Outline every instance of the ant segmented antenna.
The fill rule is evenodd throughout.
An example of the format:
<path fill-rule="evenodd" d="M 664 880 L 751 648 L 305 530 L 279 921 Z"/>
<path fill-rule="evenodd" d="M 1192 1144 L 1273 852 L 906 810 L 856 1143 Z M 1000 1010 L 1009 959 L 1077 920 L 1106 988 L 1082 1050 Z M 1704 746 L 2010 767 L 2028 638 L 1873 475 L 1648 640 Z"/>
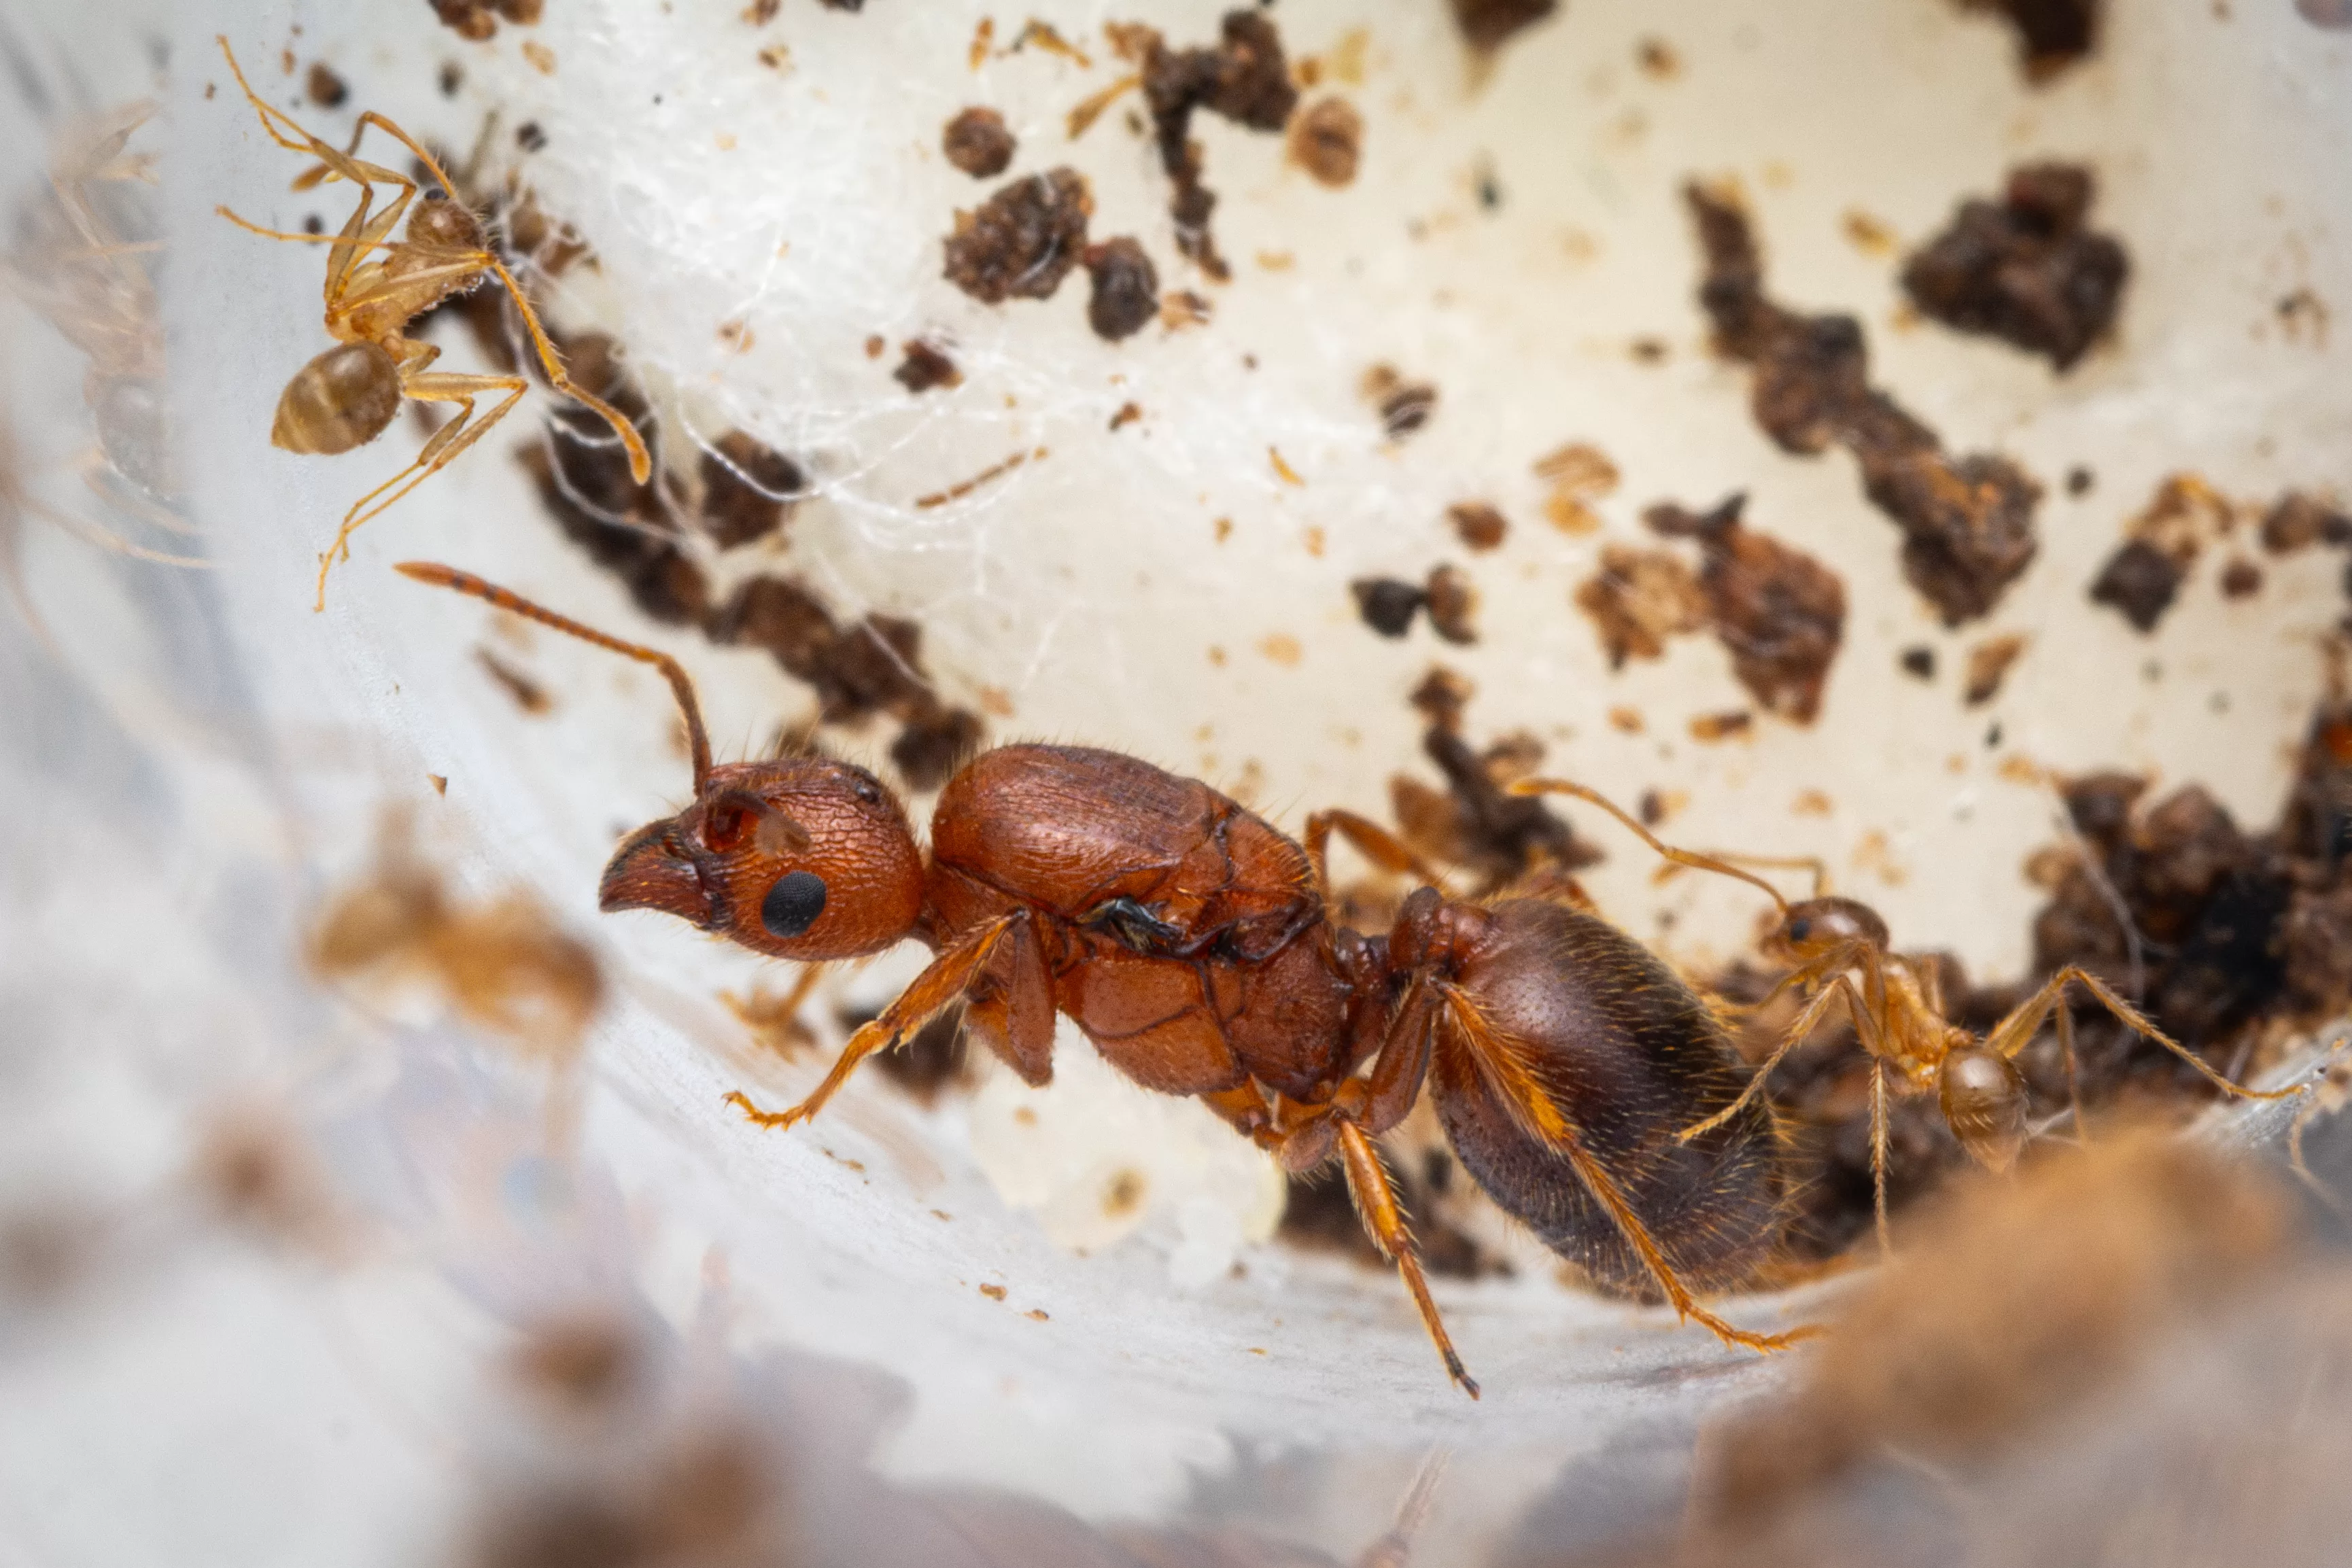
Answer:
<path fill-rule="evenodd" d="M 688 726 L 695 796 L 704 795 L 712 766 L 710 747 L 693 685 L 686 670 L 671 656 L 652 648 L 623 641 L 541 606 L 507 589 L 467 572 L 437 562 L 412 561 L 398 563 L 394 570 L 413 580 L 467 594 L 570 635 L 658 668 L 672 688 Z"/>
<path fill-rule="evenodd" d="M 1773 900 L 1783 924 L 1790 917 L 1790 906 L 1783 895 L 1766 880 L 1717 857 L 1673 848 L 1661 841 L 1643 823 L 1597 791 L 1570 780 L 1529 778 L 1508 785 L 1508 793 L 1518 796 L 1564 794 L 1601 808 L 1639 837 L 1658 854 L 1672 862 L 1735 878 L 1757 887 Z M 1802 863 L 1815 866 L 1818 877 L 1818 863 L 1808 861 Z"/>

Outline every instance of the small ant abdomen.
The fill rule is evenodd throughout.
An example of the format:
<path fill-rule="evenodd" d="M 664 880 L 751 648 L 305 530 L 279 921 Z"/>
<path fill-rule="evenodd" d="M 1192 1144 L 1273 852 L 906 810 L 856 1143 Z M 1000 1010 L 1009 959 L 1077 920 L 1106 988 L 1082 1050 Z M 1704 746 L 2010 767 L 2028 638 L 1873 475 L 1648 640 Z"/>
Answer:
<path fill-rule="evenodd" d="M 1821 956 L 1845 943 L 1859 942 L 1884 952 L 1891 936 L 1882 918 L 1869 906 L 1853 900 L 1824 896 L 1791 904 L 1769 945 L 1787 956 L 1799 959 Z"/>
<path fill-rule="evenodd" d="M 2010 1059 L 1975 1045 L 1952 1050 L 1944 1059 L 1940 1069 L 1939 1099 L 1946 1120 L 1963 1148 L 1982 1166 L 1996 1173 L 2007 1171 L 2015 1161 L 2028 1136 L 2028 1090 L 2021 1072 Z"/>
<path fill-rule="evenodd" d="M 296 373 L 284 391 L 273 422 L 271 441 L 279 449 L 305 455 L 339 455 L 366 444 L 383 432 L 396 413 L 404 393 L 393 355 L 373 341 L 344 342 L 320 354 Z"/>
<path fill-rule="evenodd" d="M 1682 1281 L 1696 1290 L 1732 1288 L 1750 1278 L 1776 1245 L 1781 1220 L 1781 1172 L 1773 1126 L 1758 1102 L 1685 1144 L 1680 1131 L 1735 1103 L 1743 1086 L 1727 1035 L 1700 998 L 1658 958 L 1602 920 L 1550 902 L 1517 899 L 1485 909 L 1486 932 L 1457 953 L 1449 978 L 1500 1043 L 1480 1051 L 1454 1013 L 1441 1019 L 1430 1078 L 1436 1111 L 1465 1170 L 1503 1207 L 1606 1289 L 1655 1300 L 1655 1276 L 1568 1153 L 1530 1130 L 1550 1117 L 1564 1124 L 1614 1182 Z"/>

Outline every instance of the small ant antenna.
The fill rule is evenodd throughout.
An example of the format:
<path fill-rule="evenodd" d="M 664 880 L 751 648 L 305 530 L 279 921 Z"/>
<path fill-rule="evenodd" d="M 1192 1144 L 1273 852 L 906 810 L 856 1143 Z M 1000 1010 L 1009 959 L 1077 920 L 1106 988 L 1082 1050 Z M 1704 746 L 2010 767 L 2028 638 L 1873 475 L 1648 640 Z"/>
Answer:
<path fill-rule="evenodd" d="M 694 791 L 698 799 L 705 793 L 712 767 L 710 747 L 691 678 L 673 657 L 652 648 L 619 640 L 541 606 L 507 589 L 460 570 L 431 561 L 399 562 L 394 570 L 413 580 L 467 594 L 561 632 L 658 668 L 674 692 L 688 730 Z"/>
<path fill-rule="evenodd" d="M 1598 792 L 1573 781 L 1541 779 L 1518 779 L 1507 787 L 1512 795 L 1565 794 L 1601 808 L 1643 841 L 1655 852 L 1673 862 L 1728 876 L 1757 887 L 1772 899 L 1784 924 L 1791 914 L 1787 900 L 1769 883 L 1723 860 L 1670 847 L 1655 837 L 1643 823 Z"/>

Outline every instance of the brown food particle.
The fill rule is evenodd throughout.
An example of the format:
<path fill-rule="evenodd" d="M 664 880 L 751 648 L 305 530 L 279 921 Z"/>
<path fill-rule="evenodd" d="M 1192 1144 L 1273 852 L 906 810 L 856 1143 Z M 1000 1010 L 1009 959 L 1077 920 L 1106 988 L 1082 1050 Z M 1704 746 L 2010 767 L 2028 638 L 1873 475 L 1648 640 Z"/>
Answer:
<path fill-rule="evenodd" d="M 476 648 L 477 660 L 484 669 L 508 694 L 521 712 L 530 716 L 541 716 L 551 711 L 553 705 L 545 689 L 529 676 L 508 663 L 486 645 Z"/>
<path fill-rule="evenodd" d="M 1364 123 L 1360 113 L 1344 98 L 1331 95 L 1318 101 L 1292 120 L 1288 139 L 1288 156 L 1318 183 L 1331 188 L 1346 187 L 1356 179 L 1361 154 Z"/>
<path fill-rule="evenodd" d="M 1696 741 L 1709 743 L 1748 735 L 1753 728 L 1752 716 L 1745 710 L 1732 710 L 1721 713 L 1694 716 L 1689 722 L 1689 733 Z"/>
<path fill-rule="evenodd" d="M 2264 580 L 2262 569 L 2250 559 L 2239 556 L 2227 563 L 2220 579 L 2221 591 L 2226 599 L 2240 600 L 2251 597 L 2260 591 Z"/>
<path fill-rule="evenodd" d="M 1436 387 L 1427 382 L 1405 381 L 1392 366 L 1383 363 L 1375 365 L 1366 371 L 1360 382 L 1360 392 L 1379 411 L 1385 434 L 1391 439 L 1400 438 L 1423 426 L 1434 411 L 1438 396 Z"/>
<path fill-rule="evenodd" d="M 1481 552 L 1494 549 L 1502 544 L 1507 532 L 1507 521 L 1494 506 L 1482 502 L 1463 502 L 1448 507 L 1447 516 L 1457 536 L 1466 549 Z"/>
<path fill-rule="evenodd" d="M 469 41 L 484 41 L 496 34 L 498 23 L 486 0 L 430 0 L 436 17 L 442 24 Z"/>
<path fill-rule="evenodd" d="M 902 359 L 892 376 L 909 392 L 918 395 L 938 388 L 952 388 L 961 384 L 962 377 L 953 360 L 933 343 L 920 340 L 910 340 L 902 344 Z"/>
<path fill-rule="evenodd" d="M 1130 401 L 1123 403 L 1108 422 L 1108 430 L 1115 432 L 1128 424 L 1139 421 L 1144 413 L 1137 402 Z"/>
<path fill-rule="evenodd" d="M 982 1283 L 978 1288 L 980 1293 L 992 1301 L 1003 1301 L 1007 1298 L 1007 1289 L 1004 1285 L 991 1283 Z"/>
<path fill-rule="evenodd" d="M 974 1082 L 961 1008 L 952 1008 L 928 1022 L 898 1050 L 879 1052 L 871 1059 L 876 1068 L 925 1108 L 935 1106 L 943 1090 L 966 1088 Z M 841 1019 L 845 1030 L 853 1030 L 868 1020 L 845 1017 Z"/>
<path fill-rule="evenodd" d="M 1814 558 L 1741 525 L 1745 494 L 1735 494 L 1706 515 L 1695 514 L 1670 504 L 1651 507 L 1644 515 L 1647 525 L 1664 537 L 1695 538 L 1704 553 L 1697 582 L 1706 602 L 1706 617 L 1732 657 L 1734 674 L 1765 709 L 1799 724 L 1811 724 L 1817 716 L 1830 668 L 1842 641 L 1846 601 L 1841 579 Z"/>
<path fill-rule="evenodd" d="M 1980 706 L 1996 696 L 2011 666 L 2024 650 L 2029 640 L 2023 635 L 2012 633 L 1986 640 L 1969 652 L 1963 701 L 1969 706 Z"/>
<path fill-rule="evenodd" d="M 1441 638 L 1456 644 L 1470 644 L 1477 640 L 1473 620 L 1477 601 L 1476 592 L 1466 573 L 1451 565 L 1440 565 L 1433 569 L 1427 580 L 1426 606 L 1432 627 Z"/>
<path fill-rule="evenodd" d="M 1465 41 L 1475 50 L 1490 54 L 1519 30 L 1551 16 L 1557 8 L 1557 0 L 1451 0 L 1454 16 Z"/>
<path fill-rule="evenodd" d="M 1936 652 L 1932 646 L 1922 644 L 1905 649 L 1898 662 L 1905 672 L 1923 681 L 1933 681 L 1937 666 Z"/>
<path fill-rule="evenodd" d="M 945 242 L 945 277 L 982 303 L 997 304 L 1014 298 L 1049 298 L 1083 254 L 1092 202 L 1085 178 L 1070 168 L 1061 167 L 1008 183 L 973 212 L 957 211 L 953 233 Z"/>
<path fill-rule="evenodd" d="M 2102 0 L 1961 0 L 1968 8 L 1995 12 L 2005 16 L 2017 30 L 2021 67 L 2030 80 L 2043 83 L 2092 52 L 2096 46 Z"/>
<path fill-rule="evenodd" d="M 549 141 L 541 127 L 535 121 L 526 121 L 518 126 L 515 135 L 517 146 L 525 153 L 532 153 L 543 150 Z"/>
<path fill-rule="evenodd" d="M 1636 62 L 1644 74 L 1658 81 L 1672 80 L 1680 74 L 1681 61 L 1675 50 L 1664 40 L 1651 35 L 1639 40 L 1636 47 Z"/>
<path fill-rule="evenodd" d="M 1217 251 L 1209 225 L 1216 198 L 1202 182 L 1202 154 L 1188 134 L 1194 110 L 1205 109 L 1250 130 L 1279 132 L 1287 124 L 1297 99 L 1275 24 L 1260 11 L 1236 8 L 1223 16 L 1218 46 L 1171 51 L 1158 32 L 1138 28 L 1123 47 L 1141 50 L 1142 83 L 1163 168 L 1176 186 L 1170 204 L 1179 249 L 1214 280 L 1227 280 L 1231 270 Z"/>
<path fill-rule="evenodd" d="M 1132 237 L 1121 236 L 1087 247 L 1083 256 L 1091 285 L 1087 313 L 1088 324 L 1097 336 L 1116 342 L 1138 332 L 1156 319 L 1160 308 L 1156 268 L 1140 244 Z"/>
<path fill-rule="evenodd" d="M 1395 578 L 1372 578 L 1358 580 L 1349 585 L 1364 623 L 1384 637 L 1398 639 L 1407 635 L 1415 616 L 1428 601 L 1428 594 L 1421 586 Z"/>
<path fill-rule="evenodd" d="M 1786 451 L 1810 455 L 1841 444 L 1858 459 L 1867 498 L 1904 530 L 1903 562 L 1906 578 L 1952 626 L 1986 614 L 2036 554 L 2032 513 L 2042 487 L 2007 458 L 1979 454 L 1950 458 L 1933 432 L 1867 382 L 1865 347 L 1860 324 L 1848 315 L 1805 316 L 1781 308 L 1764 295 L 1761 260 L 1746 212 L 1735 193 L 1692 183 L 1685 188 L 1706 261 L 1699 298 L 1714 326 L 1717 350 L 1755 367 L 1750 402 L 1757 421 Z"/>
<path fill-rule="evenodd" d="M 312 104 L 323 110 L 339 109 L 349 98 L 348 86 L 344 79 L 323 61 L 314 61 L 310 68 L 306 79 L 306 93 Z"/>
<path fill-rule="evenodd" d="M 542 18 L 544 0 L 494 0 L 496 9 L 507 22 L 520 26 L 535 25 Z"/>
<path fill-rule="evenodd" d="M 978 180 L 994 178 L 1009 167 L 1016 150 L 1016 141 L 998 110 L 976 106 L 966 108 L 945 124 L 941 147 L 950 165 Z"/>
<path fill-rule="evenodd" d="M 1921 313 L 1964 332 L 1997 337 L 2030 352 L 2045 354 L 2061 372 L 2072 367 L 2113 326 L 2128 274 L 2128 259 L 2118 242 L 2084 227 L 2095 188 L 2091 172 L 2075 164 L 2042 163 L 2012 170 L 2000 203 L 1972 199 L 1962 204 L 1948 229 L 1909 257 L 1901 275 L 1905 290 Z"/>
<path fill-rule="evenodd" d="M 2232 518 L 2228 502 L 2193 475 L 2169 476 L 2158 487 L 2147 507 L 2127 525 L 2126 543 L 2111 557 L 2088 591 L 2092 601 L 2116 608 L 2140 632 L 2151 632 L 2168 609 L 2208 538 L 2227 531 Z"/>
<path fill-rule="evenodd" d="M 1666 550 L 1639 550 L 1615 544 L 1603 548 L 1599 572 L 1578 588 L 1573 601 L 1593 621 L 1612 669 L 1621 668 L 1629 657 L 1646 659 L 1662 657 L 1668 637 L 1699 630 L 1706 624 L 1706 604 L 1695 575 L 1677 555 Z"/>
<path fill-rule="evenodd" d="M 2317 497 L 2303 492 L 2289 492 L 2273 504 L 2262 521 L 2260 536 L 2263 549 L 2273 554 L 2289 554 L 2319 543 L 2341 545 L 2352 542 L 2352 518 Z"/>
<path fill-rule="evenodd" d="M 720 549 L 732 549 L 769 536 L 782 525 L 805 487 L 806 478 L 795 463 L 743 431 L 731 431 L 721 436 L 699 459 L 698 471 L 703 491 L 699 517 L 704 531 Z"/>

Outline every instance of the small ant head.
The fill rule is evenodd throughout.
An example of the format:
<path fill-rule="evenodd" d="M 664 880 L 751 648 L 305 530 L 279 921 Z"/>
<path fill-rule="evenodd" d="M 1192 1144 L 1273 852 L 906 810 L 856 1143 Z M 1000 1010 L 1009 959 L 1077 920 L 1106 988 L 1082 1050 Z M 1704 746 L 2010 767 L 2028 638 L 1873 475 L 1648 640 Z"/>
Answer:
<path fill-rule="evenodd" d="M 1791 962 L 1801 962 L 1825 955 L 1843 944 L 1858 941 L 1883 951 L 1891 938 L 1883 919 L 1869 906 L 1850 899 L 1825 897 L 1803 901 L 1788 906 L 1784 918 L 1766 946 L 1774 956 Z"/>
<path fill-rule="evenodd" d="M 403 395 L 398 369 L 390 353 L 372 341 L 343 342 L 320 354 L 296 373 L 284 391 L 273 423 L 271 441 L 278 448 L 299 454 L 338 455 L 371 442 L 387 427 L 399 409 Z"/>
<path fill-rule="evenodd" d="M 861 956 L 883 950 L 908 936 L 920 912 L 922 862 L 900 803 L 877 779 L 861 768 L 819 758 L 714 767 L 698 800 L 678 814 L 642 828 L 625 841 L 604 871 L 598 901 L 604 911 L 656 909 L 771 956 L 811 962 Z"/>
<path fill-rule="evenodd" d="M 407 239 L 415 245 L 477 252 L 483 248 L 483 237 L 478 221 L 464 204 L 440 193 L 427 193 L 420 199 L 407 225 Z"/>
<path fill-rule="evenodd" d="M 2027 1137 L 2028 1099 L 2024 1077 L 2012 1061 L 1998 1053 L 1972 1045 L 1955 1049 L 1944 1057 L 1940 1071 L 1939 1099 L 1946 1120 L 1964 1149 L 1989 1170 L 2005 1172 L 2014 1162 Z"/>

